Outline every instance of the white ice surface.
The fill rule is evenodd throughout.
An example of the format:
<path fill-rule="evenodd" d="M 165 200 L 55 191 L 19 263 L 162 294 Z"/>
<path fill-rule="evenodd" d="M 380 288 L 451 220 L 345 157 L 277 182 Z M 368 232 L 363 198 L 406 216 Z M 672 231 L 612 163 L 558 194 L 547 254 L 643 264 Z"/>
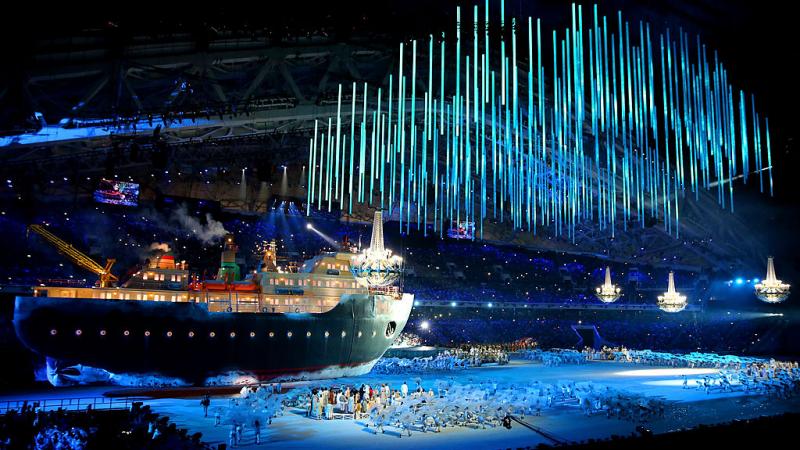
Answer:
<path fill-rule="evenodd" d="M 411 387 L 415 378 L 420 377 L 424 388 L 434 387 L 435 379 L 451 377 L 459 383 L 490 381 L 517 383 L 537 380 L 546 383 L 555 383 L 562 380 L 589 381 L 636 393 L 663 398 L 674 403 L 669 409 L 665 418 L 644 424 L 657 433 L 700 424 L 708 424 L 791 411 L 800 413 L 800 397 L 787 400 L 769 399 L 763 396 L 745 396 L 740 392 L 707 394 L 703 391 L 682 388 L 682 375 L 686 372 L 690 384 L 706 375 L 707 369 L 701 374 L 695 370 L 636 365 L 595 360 L 586 364 L 549 367 L 525 361 L 513 361 L 507 366 L 488 366 L 445 374 L 383 375 L 367 375 L 324 382 L 351 385 L 390 383 L 395 390 L 406 380 Z M 351 450 L 355 448 L 408 449 L 420 450 L 438 448 L 486 449 L 513 448 L 551 442 L 538 434 L 516 423 L 511 430 L 500 428 L 482 430 L 448 428 L 437 434 L 416 432 L 410 437 L 400 437 L 396 430 L 388 427 L 384 435 L 372 435 L 372 428 L 365 428 L 362 420 L 317 421 L 308 418 L 300 411 L 288 409 L 285 416 L 276 418 L 262 433 L 262 447 L 267 448 L 298 449 L 316 448 Z M 565 440 L 582 440 L 634 433 L 636 423 L 607 418 L 603 415 L 585 417 L 576 405 L 543 410 L 541 417 L 526 417 L 527 422 Z M 229 430 L 227 426 L 214 427 L 214 407 L 227 405 L 228 398 L 213 398 L 208 419 L 203 417 L 198 398 L 185 399 L 156 399 L 147 401 L 155 411 L 167 415 L 180 427 L 203 433 L 203 440 L 211 444 L 226 442 Z M 101 395 L 109 387 L 80 387 L 0 395 L 0 402 L 4 399 L 72 397 Z M 252 429 L 246 429 L 243 448 L 256 448 Z M 317 381 L 298 383 L 304 386 L 314 386 Z"/>
<path fill-rule="evenodd" d="M 800 410 L 800 399 L 777 400 L 759 396 L 745 396 L 740 393 L 706 393 L 700 390 L 682 388 L 682 374 L 688 374 L 690 384 L 703 376 L 695 369 L 677 369 L 599 361 L 581 365 L 550 367 L 524 361 L 512 361 L 511 365 L 483 367 L 445 374 L 415 375 L 368 375 L 331 381 L 335 384 L 359 385 L 364 382 L 374 386 L 387 381 L 395 390 L 406 380 L 411 387 L 416 377 L 420 377 L 424 388 L 433 387 L 434 379 L 451 377 L 460 383 L 496 380 L 509 383 L 538 380 L 544 383 L 555 383 L 561 380 L 590 381 L 641 394 L 660 397 L 675 403 L 665 418 L 644 425 L 656 432 L 663 432 L 684 427 Z M 350 450 L 356 448 L 407 449 L 462 448 L 479 449 L 513 448 L 552 442 L 537 433 L 514 422 L 511 431 L 504 428 L 485 429 L 446 428 L 440 433 L 413 432 L 410 438 L 389 427 L 384 435 L 373 435 L 365 420 L 336 420 L 330 421 L 309 419 L 300 411 L 288 409 L 285 416 L 276 418 L 262 433 L 262 445 L 291 449 L 321 448 Z M 540 417 L 526 417 L 527 422 L 561 439 L 573 441 L 635 432 L 636 423 L 607 418 L 603 415 L 585 417 L 576 405 L 558 407 L 543 411 Z M 202 432 L 206 443 L 226 442 L 229 430 L 226 426 L 215 427 L 212 415 L 204 419 L 197 399 L 162 399 L 149 402 L 156 411 L 169 415 L 179 426 Z M 244 439 L 245 446 L 255 448 L 253 432 L 249 430 Z M 225 405 L 228 399 L 213 399 L 212 407 Z M 302 385 L 313 385 L 313 380 Z M 703 375 L 710 371 L 703 369 Z"/>

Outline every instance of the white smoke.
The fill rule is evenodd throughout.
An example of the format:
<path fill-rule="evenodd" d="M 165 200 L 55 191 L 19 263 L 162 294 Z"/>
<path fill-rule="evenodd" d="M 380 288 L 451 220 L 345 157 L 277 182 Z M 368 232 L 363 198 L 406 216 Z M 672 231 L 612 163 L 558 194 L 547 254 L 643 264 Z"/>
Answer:
<path fill-rule="evenodd" d="M 167 253 L 171 251 L 169 244 L 160 242 L 154 242 L 150 244 L 149 248 L 149 252 L 152 253 L 160 252 L 161 253 Z"/>
<path fill-rule="evenodd" d="M 177 222 L 187 231 L 191 232 L 194 236 L 205 244 L 211 244 L 223 238 L 228 232 L 222 223 L 213 219 L 210 213 L 205 213 L 206 223 L 202 223 L 195 217 L 188 213 L 188 207 L 184 204 L 174 211 L 172 215 L 172 219 Z"/>

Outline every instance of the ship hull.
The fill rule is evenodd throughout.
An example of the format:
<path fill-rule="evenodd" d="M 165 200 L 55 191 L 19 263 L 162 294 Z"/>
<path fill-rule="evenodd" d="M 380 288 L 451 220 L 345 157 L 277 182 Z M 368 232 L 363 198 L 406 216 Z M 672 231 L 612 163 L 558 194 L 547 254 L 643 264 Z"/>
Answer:
<path fill-rule="evenodd" d="M 405 327 L 413 302 L 413 296 L 405 293 L 400 300 L 389 296 L 349 294 L 343 296 L 334 308 L 324 313 L 210 313 L 203 304 L 187 303 L 36 297 L 16 297 L 14 324 L 19 339 L 30 349 L 48 359 L 48 379 L 56 386 L 89 382 L 119 382 L 143 377 L 156 377 L 194 385 L 284 379 L 310 379 L 357 375 L 367 373 Z"/>

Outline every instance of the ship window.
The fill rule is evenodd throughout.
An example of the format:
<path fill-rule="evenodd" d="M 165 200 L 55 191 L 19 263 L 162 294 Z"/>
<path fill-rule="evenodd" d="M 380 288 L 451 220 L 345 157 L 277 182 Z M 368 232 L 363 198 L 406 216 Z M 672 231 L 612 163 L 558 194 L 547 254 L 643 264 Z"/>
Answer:
<path fill-rule="evenodd" d="M 173 336 L 173 332 L 172 331 L 168 331 L 166 334 L 167 337 L 171 337 Z"/>
<path fill-rule="evenodd" d="M 105 336 L 107 334 L 106 330 L 100 330 L 100 334 L 101 336 Z"/>
<path fill-rule="evenodd" d="M 82 334 L 82 330 L 80 329 L 76 329 L 75 334 L 77 336 L 81 336 Z"/>
<path fill-rule="evenodd" d="M 125 335 L 123 336 L 129 336 L 130 334 L 129 330 L 124 330 L 123 334 Z"/>
<path fill-rule="evenodd" d="M 269 337 L 272 338 L 274 337 L 274 332 L 270 331 L 269 333 Z"/>
<path fill-rule="evenodd" d="M 55 336 L 57 334 L 57 330 L 55 329 L 51 329 L 50 332 L 51 335 Z"/>
<path fill-rule="evenodd" d="M 149 337 L 150 335 L 150 331 L 147 331 L 147 329 L 144 333 L 145 338 L 146 337 Z"/>
<path fill-rule="evenodd" d="M 290 331 L 287 332 L 287 337 L 290 338 L 292 337 L 293 333 Z"/>
<path fill-rule="evenodd" d="M 189 337 L 191 338 L 194 337 L 194 333 L 193 331 L 189 331 L 188 336 Z"/>
<path fill-rule="evenodd" d="M 252 332 L 250 332 L 250 337 L 253 338 L 255 337 L 255 332 L 250 331 Z"/>
<path fill-rule="evenodd" d="M 211 338 L 215 337 L 215 331 L 214 333 L 213 331 L 209 333 L 209 335 Z"/>
<path fill-rule="evenodd" d="M 346 337 L 346 332 L 344 331 L 341 332 L 341 336 L 342 338 Z"/>
<path fill-rule="evenodd" d="M 327 331 L 326 330 L 324 334 L 325 338 L 328 338 L 329 336 L 329 332 Z"/>
<path fill-rule="evenodd" d="M 144 280 L 148 280 L 148 275 L 149 274 L 145 273 L 142 275 L 142 279 Z"/>
<path fill-rule="evenodd" d="M 394 333 L 396 329 L 396 323 L 393 321 L 387 324 L 387 329 L 386 327 L 385 335 L 387 338 L 391 337 Z"/>
<path fill-rule="evenodd" d="M 230 336 L 231 338 L 235 338 L 236 337 L 236 333 L 234 332 L 230 332 Z"/>
<path fill-rule="evenodd" d="M 306 336 L 308 338 L 310 338 L 312 334 L 310 331 L 307 331 Z"/>

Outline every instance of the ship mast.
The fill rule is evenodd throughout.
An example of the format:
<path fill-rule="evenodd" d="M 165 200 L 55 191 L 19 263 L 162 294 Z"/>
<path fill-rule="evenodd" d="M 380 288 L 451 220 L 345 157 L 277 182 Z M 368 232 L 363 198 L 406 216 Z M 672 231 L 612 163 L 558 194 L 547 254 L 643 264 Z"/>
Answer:
<path fill-rule="evenodd" d="M 369 250 L 377 254 L 382 254 L 385 250 L 384 245 L 383 228 L 382 211 L 376 211 L 374 215 L 372 232 Z"/>

